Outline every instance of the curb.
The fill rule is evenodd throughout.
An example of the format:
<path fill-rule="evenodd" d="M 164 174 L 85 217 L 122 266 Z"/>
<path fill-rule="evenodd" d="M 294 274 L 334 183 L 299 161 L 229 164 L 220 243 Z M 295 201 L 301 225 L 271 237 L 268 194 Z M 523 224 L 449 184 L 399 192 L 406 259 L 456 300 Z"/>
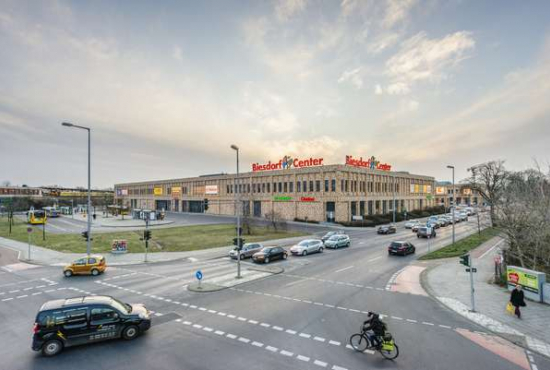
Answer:
<path fill-rule="evenodd" d="M 283 273 L 285 271 L 283 267 L 279 267 L 275 266 L 273 267 L 269 266 L 263 267 L 254 267 L 248 267 L 249 270 L 264 272 L 270 273 L 272 275 L 262 277 L 252 280 L 246 281 L 230 286 L 223 286 L 215 284 L 204 282 L 206 283 L 201 283 L 201 287 L 199 289 L 199 283 L 197 282 L 192 283 L 187 286 L 188 291 L 199 293 L 205 293 L 221 291 L 227 289 L 232 288 L 254 281 L 265 279 L 269 277 Z"/>
<path fill-rule="evenodd" d="M 532 351 L 548 359 L 550 359 L 549 355 L 529 346 L 527 342 L 528 338 L 536 339 L 523 334 L 525 333 L 518 332 L 520 335 L 507 334 L 496 331 L 487 326 L 473 320 L 469 317 L 464 315 L 458 310 L 446 304 L 438 298 L 428 282 L 427 281 L 427 276 L 432 270 L 440 265 L 445 259 L 439 259 L 437 260 L 423 261 L 428 263 L 428 266 L 425 270 L 421 272 L 420 281 L 422 288 L 427 292 L 429 296 L 441 306 L 457 314 L 461 317 L 468 320 L 472 324 L 489 331 L 493 334 L 510 342 L 522 348 L 527 351 Z M 506 326 L 495 319 L 492 320 Z M 492 319 L 488 316 L 481 314 L 486 317 Z M 514 339 L 516 338 L 521 338 L 521 340 Z M 541 340 L 535 339 L 538 341 L 542 342 Z"/>

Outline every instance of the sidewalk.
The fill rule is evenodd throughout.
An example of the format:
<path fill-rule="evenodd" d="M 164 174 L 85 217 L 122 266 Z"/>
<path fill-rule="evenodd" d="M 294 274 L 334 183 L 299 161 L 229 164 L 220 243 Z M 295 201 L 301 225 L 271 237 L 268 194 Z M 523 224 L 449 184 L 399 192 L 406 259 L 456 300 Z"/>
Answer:
<path fill-rule="evenodd" d="M 519 345 L 546 356 L 550 358 L 550 331 L 548 327 L 550 320 L 550 305 L 531 301 L 527 301 L 527 307 L 523 308 L 521 320 L 507 313 L 505 308 L 511 293 L 506 289 L 490 283 L 494 273 L 494 257 L 499 247 L 504 241 L 500 238 L 496 237 L 482 245 L 471 253 L 477 272 L 474 276 L 476 312 L 470 312 L 471 305 L 470 298 L 470 280 L 464 266 L 460 264 L 458 258 L 453 258 L 446 260 L 433 261 L 430 268 L 422 274 L 422 284 L 428 293 L 446 306 L 463 316 L 511 341 Z"/>
<path fill-rule="evenodd" d="M 31 245 L 31 261 L 28 261 L 28 244 L 10 239 L 0 237 L 0 247 L 7 248 L 19 252 L 19 259 L 24 262 L 43 265 L 58 266 L 64 265 L 71 262 L 75 259 L 82 257 L 82 253 L 64 253 L 33 245 Z M 211 259 L 223 257 L 227 256 L 230 249 L 234 247 L 233 245 L 221 247 L 201 250 L 180 252 L 160 252 L 148 253 L 148 263 L 157 262 L 164 262 L 192 258 Z M 134 253 L 120 254 L 102 253 L 106 258 L 109 265 L 125 265 L 140 264 L 144 263 L 144 253 Z M 302 236 L 261 242 L 265 245 L 271 245 L 288 246 L 304 239 L 306 237 Z"/>

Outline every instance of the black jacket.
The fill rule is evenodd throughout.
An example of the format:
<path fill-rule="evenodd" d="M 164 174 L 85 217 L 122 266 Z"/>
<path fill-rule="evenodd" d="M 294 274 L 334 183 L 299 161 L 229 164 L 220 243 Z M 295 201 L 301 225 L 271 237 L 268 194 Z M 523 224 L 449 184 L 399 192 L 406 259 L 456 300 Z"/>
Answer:
<path fill-rule="evenodd" d="M 381 337 L 385 335 L 386 325 L 379 319 L 372 319 L 364 322 L 365 327 L 365 331 L 372 330 L 375 335 L 377 336 L 381 336 Z"/>
<path fill-rule="evenodd" d="M 522 307 L 526 306 L 526 304 L 524 300 L 524 292 L 516 289 L 515 289 L 513 290 L 512 290 L 510 302 L 516 307 L 522 306 Z"/>

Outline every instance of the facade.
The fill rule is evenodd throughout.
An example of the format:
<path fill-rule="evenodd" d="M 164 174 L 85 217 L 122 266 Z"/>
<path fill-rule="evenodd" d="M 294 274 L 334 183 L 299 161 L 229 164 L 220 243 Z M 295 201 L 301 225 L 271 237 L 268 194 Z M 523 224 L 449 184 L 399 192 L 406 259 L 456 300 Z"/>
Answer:
<path fill-rule="evenodd" d="M 44 195 L 44 191 L 42 188 L 38 188 L 22 186 L 2 186 L 0 189 L 0 198 L 28 197 L 41 197 Z"/>
<path fill-rule="evenodd" d="M 471 184 L 455 184 L 453 189 L 452 183 L 446 182 L 437 182 L 435 188 L 435 197 L 436 205 L 444 205 L 447 209 L 452 205 L 455 198 L 457 206 L 462 206 L 466 205 L 470 206 L 483 204 L 483 199 L 479 192 L 473 189 L 472 188 Z"/>
<path fill-rule="evenodd" d="M 357 160 L 350 157 L 346 158 L 346 164 L 323 165 L 323 160 L 311 158 L 303 161 L 286 157 L 278 162 L 252 165 L 253 171 L 240 174 L 237 183 L 236 174 L 221 174 L 178 179 L 115 184 L 115 199 L 125 206 L 135 209 L 162 209 L 175 212 L 193 212 L 223 215 L 234 215 L 237 195 L 243 205 L 243 213 L 255 217 L 264 217 L 273 212 L 288 220 L 298 219 L 305 220 L 342 222 L 361 219 L 366 215 L 386 214 L 392 212 L 394 196 L 397 211 L 417 210 L 436 205 L 434 196 L 435 182 L 433 177 L 390 171 L 391 166 L 377 162 L 372 158 L 367 161 Z"/>

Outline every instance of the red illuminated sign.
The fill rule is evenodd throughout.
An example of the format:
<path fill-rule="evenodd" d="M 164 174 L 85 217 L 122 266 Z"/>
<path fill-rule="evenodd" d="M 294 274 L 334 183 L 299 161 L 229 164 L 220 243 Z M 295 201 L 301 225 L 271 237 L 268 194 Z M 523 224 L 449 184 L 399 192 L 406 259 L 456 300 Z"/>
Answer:
<path fill-rule="evenodd" d="M 277 162 L 269 162 L 265 164 L 253 163 L 252 166 L 252 172 L 263 171 L 278 170 L 294 168 L 300 168 L 316 166 L 321 166 L 323 163 L 323 158 L 315 158 L 303 159 L 291 158 L 290 156 L 286 156 Z"/>
<path fill-rule="evenodd" d="M 300 200 L 302 202 L 314 202 L 315 200 L 315 198 L 313 197 L 301 197 Z"/>
<path fill-rule="evenodd" d="M 347 155 L 345 164 L 356 167 L 361 167 L 380 170 L 385 171 L 391 171 L 391 165 L 384 163 L 382 163 L 373 156 L 365 161 L 362 157 L 358 159 L 351 156 Z"/>

